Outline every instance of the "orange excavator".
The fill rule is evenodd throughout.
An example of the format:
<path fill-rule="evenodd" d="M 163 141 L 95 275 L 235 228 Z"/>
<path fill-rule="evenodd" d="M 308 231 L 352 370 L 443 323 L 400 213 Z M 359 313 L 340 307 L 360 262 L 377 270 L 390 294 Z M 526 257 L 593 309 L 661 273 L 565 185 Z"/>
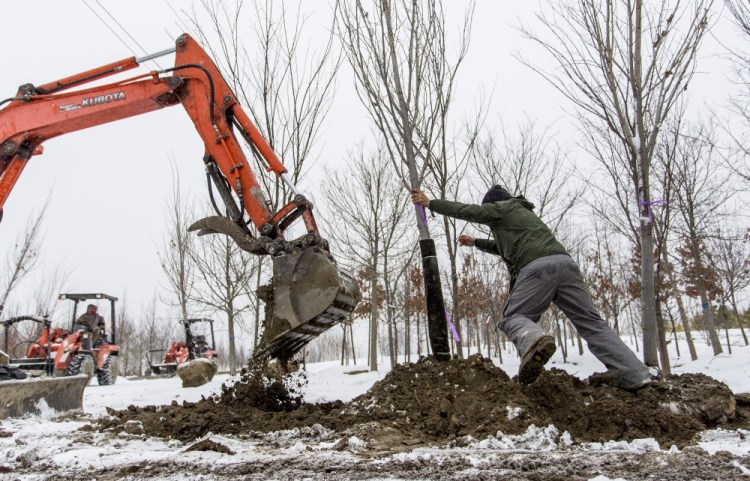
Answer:
<path fill-rule="evenodd" d="M 209 183 L 209 192 L 216 215 L 198 220 L 188 229 L 201 234 L 225 234 L 232 238 L 240 248 L 255 255 L 270 256 L 273 262 L 273 272 L 270 284 L 263 294 L 267 304 L 263 342 L 254 353 L 255 358 L 290 358 L 311 340 L 349 316 L 359 300 L 359 291 L 353 276 L 338 268 L 316 224 L 311 202 L 300 193 L 287 174 L 287 170 L 238 102 L 235 95 L 212 60 L 194 39 L 185 33 L 176 39 L 175 47 L 139 58 L 132 57 L 41 85 L 23 84 L 14 97 L 0 101 L 0 220 L 3 206 L 31 157 L 43 153 L 44 142 L 58 136 L 180 104 L 188 114 L 205 146 L 203 161 Z M 275 213 L 271 211 L 265 195 L 243 150 L 243 142 L 257 162 L 283 182 L 295 196 Z M 95 86 L 87 85 L 138 67 L 144 62 L 175 53 L 175 66 Z M 285 238 L 286 230 L 300 218 L 306 234 L 294 239 Z M 223 208 L 217 206 L 214 191 L 219 195 Z"/>

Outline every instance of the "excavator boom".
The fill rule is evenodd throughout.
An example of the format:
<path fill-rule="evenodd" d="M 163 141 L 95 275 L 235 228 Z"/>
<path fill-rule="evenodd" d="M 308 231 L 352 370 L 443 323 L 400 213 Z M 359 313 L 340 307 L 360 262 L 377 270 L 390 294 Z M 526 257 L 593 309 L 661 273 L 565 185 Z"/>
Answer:
<path fill-rule="evenodd" d="M 318 230 L 311 204 L 297 189 L 287 175 L 287 170 L 238 102 L 235 95 L 212 60 L 194 39 L 184 33 L 176 41 L 175 48 L 139 59 L 132 57 L 39 86 L 23 84 L 15 96 L 0 102 L 0 219 L 3 205 L 31 157 L 43 153 L 43 143 L 53 137 L 180 104 L 187 112 L 204 144 L 203 162 L 210 182 L 211 199 L 217 215 L 196 221 L 189 230 L 202 234 L 224 234 L 230 236 L 241 249 L 256 255 L 269 255 L 273 261 L 272 287 L 264 292 L 271 308 L 267 310 L 265 342 L 256 355 L 289 358 L 310 340 L 348 316 L 353 310 L 359 298 L 358 287 L 353 278 L 337 266 Z M 244 152 L 243 143 L 263 169 L 278 177 L 294 195 L 292 200 L 275 212 L 271 211 L 263 190 Z M 176 66 L 91 87 L 86 85 L 138 67 L 143 61 L 174 52 Z M 296 239 L 285 239 L 285 231 L 298 220 L 304 223 L 305 235 Z M 217 207 L 213 191 L 217 192 L 222 205 Z"/>

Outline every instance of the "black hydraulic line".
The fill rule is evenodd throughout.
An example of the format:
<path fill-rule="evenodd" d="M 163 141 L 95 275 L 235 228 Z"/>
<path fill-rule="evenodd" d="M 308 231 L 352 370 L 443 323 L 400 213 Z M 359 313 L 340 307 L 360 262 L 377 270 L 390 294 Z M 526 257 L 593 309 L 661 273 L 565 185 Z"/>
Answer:
<path fill-rule="evenodd" d="M 21 100 L 23 99 L 19 98 L 13 97 L 14 98 L 10 98 L 0 101 L 0 106 L 1 106 L 6 103 L 13 101 Z"/>
<path fill-rule="evenodd" d="M 198 64 L 185 64 L 165 69 L 160 72 L 164 73 L 171 72 L 185 69 L 194 68 L 198 69 L 204 72 L 209 82 L 209 113 L 212 126 L 216 127 L 214 108 L 215 104 L 215 90 L 214 81 L 209 70 Z"/>
<path fill-rule="evenodd" d="M 221 216 L 227 217 L 237 223 L 244 222 L 240 214 L 240 210 L 237 206 L 235 201 L 231 194 L 231 186 L 216 165 L 215 161 L 211 160 L 206 163 L 207 173 L 218 190 L 227 210 L 227 215 L 216 212 Z"/>
<path fill-rule="evenodd" d="M 209 195 L 210 200 L 213 207 L 215 211 L 218 216 L 222 217 L 225 215 L 220 212 L 220 211 L 214 197 L 211 177 L 210 173 L 206 173 L 207 184 Z"/>
<path fill-rule="evenodd" d="M 210 173 L 206 173 L 208 191 L 210 200 L 213 208 L 217 215 L 221 217 L 226 217 L 227 215 L 221 212 L 215 200 L 212 184 L 211 175 Z M 244 203 L 240 195 L 240 204 L 241 206 L 239 220 L 231 219 L 235 222 L 239 224 L 244 227 L 247 227 L 249 221 L 244 218 L 245 209 L 244 208 Z M 228 181 L 224 178 L 225 183 L 228 189 Z"/>

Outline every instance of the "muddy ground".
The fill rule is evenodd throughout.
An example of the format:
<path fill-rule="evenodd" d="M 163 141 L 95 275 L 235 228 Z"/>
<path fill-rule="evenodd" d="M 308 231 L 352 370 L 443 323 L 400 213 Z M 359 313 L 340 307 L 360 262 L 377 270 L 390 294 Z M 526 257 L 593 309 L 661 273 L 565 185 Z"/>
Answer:
<path fill-rule="evenodd" d="M 475 355 L 467 359 L 440 363 L 431 358 L 398 366 L 366 393 L 349 402 L 306 404 L 299 393 L 305 382 L 303 372 L 288 376 L 262 374 L 259 370 L 246 369 L 240 382 L 230 387 L 225 386 L 220 394 L 196 403 L 173 404 L 169 406 L 132 407 L 122 411 L 110 411 L 110 418 L 101 420 L 92 428 L 104 432 L 142 434 L 191 442 L 209 433 L 245 436 L 319 425 L 331 431 L 361 438 L 374 453 L 409 451 L 421 446 L 459 445 L 467 439 L 484 439 L 498 434 L 522 434 L 531 426 L 541 427 L 553 424 L 561 432 L 568 431 L 575 442 L 599 442 L 655 438 L 664 450 L 674 445 L 680 448 L 694 444 L 698 433 L 711 428 L 750 429 L 750 406 L 745 397 L 735 397 L 726 385 L 704 375 L 688 374 L 671 377 L 664 382 L 632 394 L 614 387 L 606 375 L 595 375 L 584 381 L 556 369 L 543 373 L 535 383 L 522 387 L 488 359 Z"/>
<path fill-rule="evenodd" d="M 280 455 L 253 462 L 191 463 L 177 458 L 168 462 L 144 462 L 122 467 L 71 472 L 61 471 L 35 479 L 54 481 L 66 476 L 71 479 L 124 480 L 167 480 L 184 481 L 186 473 L 191 473 L 189 479 L 218 481 L 243 479 L 247 481 L 288 480 L 323 481 L 350 480 L 373 481 L 397 480 L 454 481 L 588 481 L 593 479 L 693 481 L 697 480 L 746 481 L 749 476 L 742 467 L 750 465 L 750 457 L 737 458 L 726 452 L 719 452 L 712 456 L 701 450 L 689 448 L 679 453 L 651 452 L 643 454 L 571 450 L 560 452 L 504 452 L 500 453 L 474 452 L 442 454 L 411 458 L 357 458 L 335 455 L 314 456 L 308 455 L 289 456 Z"/>

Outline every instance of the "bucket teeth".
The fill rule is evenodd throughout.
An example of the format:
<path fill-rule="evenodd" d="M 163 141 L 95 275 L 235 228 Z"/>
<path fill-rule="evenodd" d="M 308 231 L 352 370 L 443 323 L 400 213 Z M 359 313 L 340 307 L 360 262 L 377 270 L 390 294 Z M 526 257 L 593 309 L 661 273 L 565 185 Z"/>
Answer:
<path fill-rule="evenodd" d="M 348 318 L 356 306 L 360 297 L 359 288 L 353 277 L 345 271 L 339 270 L 330 261 L 336 271 L 337 289 L 331 301 L 320 313 L 309 319 L 298 318 L 291 314 L 301 312 L 293 305 L 298 301 L 309 302 L 311 285 L 316 282 L 315 272 L 305 277 L 300 277 L 300 272 L 306 273 L 310 265 L 297 266 L 293 275 L 274 272 L 274 283 L 292 281 L 280 287 L 274 284 L 273 289 L 265 286 L 266 306 L 265 330 L 262 344 L 256 348 L 253 357 L 257 359 L 273 358 L 289 359 L 311 341 L 327 330 Z M 280 308 L 280 302 L 286 302 L 290 304 Z M 330 273 L 324 277 L 330 281 Z M 282 313 L 287 318 L 279 317 Z M 309 263 L 303 259 L 302 263 Z M 320 263 L 319 258 L 315 263 Z M 279 293 L 283 298 L 279 299 Z"/>

